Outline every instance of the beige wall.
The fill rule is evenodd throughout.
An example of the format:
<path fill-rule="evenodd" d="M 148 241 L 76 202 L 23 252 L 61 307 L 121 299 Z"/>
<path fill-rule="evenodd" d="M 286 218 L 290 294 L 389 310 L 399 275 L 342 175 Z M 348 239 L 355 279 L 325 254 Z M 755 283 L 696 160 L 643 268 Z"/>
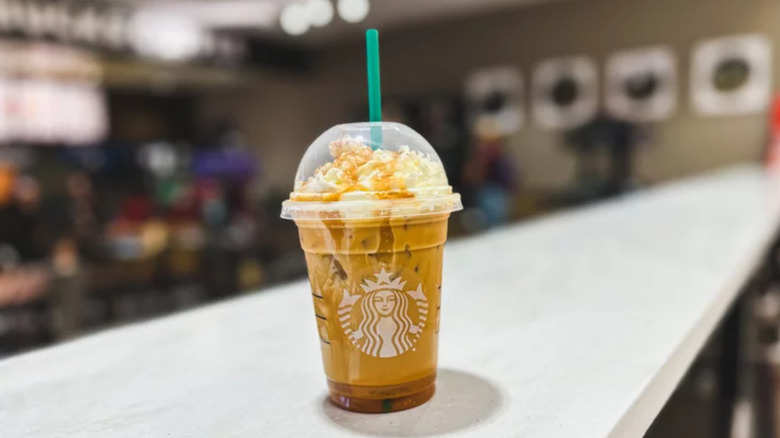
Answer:
<path fill-rule="evenodd" d="M 669 44 L 678 56 L 681 83 L 678 110 L 673 119 L 657 126 L 653 146 L 640 152 L 638 175 L 644 181 L 653 182 L 759 158 L 765 142 L 765 116 L 750 116 L 704 119 L 692 113 L 689 105 L 687 79 L 689 53 L 694 43 L 701 38 L 748 32 L 760 32 L 770 35 L 775 43 L 775 56 L 780 59 L 780 26 L 776 25 L 780 12 L 780 0 L 581 0 L 557 3 L 422 27 L 382 31 L 381 43 L 383 91 L 388 95 L 413 95 L 426 92 L 460 90 L 466 76 L 475 68 L 493 65 L 513 65 L 523 70 L 527 79 L 535 63 L 547 57 L 574 54 L 589 54 L 602 66 L 608 55 L 615 50 L 658 44 Z M 289 185 L 298 158 L 307 144 L 329 125 L 345 121 L 349 109 L 365 100 L 364 48 L 360 37 L 318 54 L 317 71 L 312 77 L 261 79 L 257 88 L 250 93 L 210 99 L 208 105 L 235 113 L 252 140 L 272 163 L 269 178 L 276 183 Z M 543 131 L 528 123 L 523 131 L 511 139 L 510 146 L 520 165 L 527 185 L 539 188 L 560 187 L 572 178 L 573 159 L 560 145 L 559 134 Z"/>
<path fill-rule="evenodd" d="M 262 160 L 262 168 L 265 180 L 281 189 L 290 190 L 299 158 L 307 145 L 322 131 L 311 122 L 315 119 L 312 103 L 313 97 L 310 91 L 312 87 L 309 81 L 294 77 L 262 76 L 254 86 L 210 96 L 202 101 L 199 109 L 199 115 L 202 120 L 221 120 L 228 117 L 237 123 L 249 144 L 256 148 Z"/>

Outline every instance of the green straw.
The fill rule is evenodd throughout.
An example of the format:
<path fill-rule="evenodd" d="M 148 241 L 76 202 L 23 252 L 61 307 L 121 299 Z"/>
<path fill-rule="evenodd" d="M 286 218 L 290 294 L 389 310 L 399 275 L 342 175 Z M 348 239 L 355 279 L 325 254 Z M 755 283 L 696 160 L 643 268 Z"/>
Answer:
<path fill-rule="evenodd" d="M 369 122 L 381 122 L 382 118 L 381 111 L 381 97 L 380 74 L 379 50 L 378 33 L 376 29 L 369 29 L 366 33 L 367 68 L 368 88 Z M 375 150 L 379 148 L 383 142 L 381 126 L 372 126 L 370 135 L 372 144 L 371 147 Z"/>

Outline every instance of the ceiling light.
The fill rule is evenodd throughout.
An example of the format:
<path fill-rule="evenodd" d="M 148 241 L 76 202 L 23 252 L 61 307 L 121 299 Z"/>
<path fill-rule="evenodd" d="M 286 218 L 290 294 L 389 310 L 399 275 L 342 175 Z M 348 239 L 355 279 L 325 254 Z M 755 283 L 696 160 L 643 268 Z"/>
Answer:
<path fill-rule="evenodd" d="M 311 25 L 317 27 L 321 27 L 330 23 L 334 14 L 333 6 L 329 0 L 307 0 L 306 5 L 308 12 L 308 19 Z"/>
<path fill-rule="evenodd" d="M 128 25 L 128 34 L 131 45 L 139 54 L 171 61 L 188 59 L 197 56 L 200 52 L 206 39 L 206 31 L 193 20 L 175 15 L 139 10 L 131 19 Z"/>
<path fill-rule="evenodd" d="M 285 32 L 291 35 L 300 35 L 306 32 L 310 26 L 308 9 L 305 5 L 298 3 L 291 3 L 284 7 L 280 15 L 280 25 Z"/>
<path fill-rule="evenodd" d="M 151 6 L 146 6 L 146 8 L 175 15 L 191 18 L 204 26 L 212 28 L 270 28 L 275 26 L 279 13 L 280 6 L 275 1 L 247 0 L 221 0 L 217 2 L 207 2 L 196 0 L 169 0 L 164 2 L 156 2 Z"/>
<path fill-rule="evenodd" d="M 345 21 L 351 23 L 356 23 L 362 21 L 368 14 L 370 6 L 368 0 L 339 0 L 337 6 L 339 16 Z"/>

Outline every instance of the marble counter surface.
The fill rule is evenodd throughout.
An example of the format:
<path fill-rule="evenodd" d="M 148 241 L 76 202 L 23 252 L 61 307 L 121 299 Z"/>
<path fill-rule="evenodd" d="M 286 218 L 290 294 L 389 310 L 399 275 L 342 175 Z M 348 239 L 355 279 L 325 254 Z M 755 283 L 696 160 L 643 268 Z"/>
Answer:
<path fill-rule="evenodd" d="M 101 333 L 55 347 L 0 361 L 0 437 L 306 437 L 397 436 L 590 438 L 642 436 L 771 243 L 780 220 L 780 186 L 755 166 L 726 170 L 627 196 L 621 199 L 449 243 L 445 255 L 438 390 L 431 402 L 410 411 L 381 415 L 359 415 L 338 410 L 328 403 L 308 283 L 298 282 L 174 316 Z"/>

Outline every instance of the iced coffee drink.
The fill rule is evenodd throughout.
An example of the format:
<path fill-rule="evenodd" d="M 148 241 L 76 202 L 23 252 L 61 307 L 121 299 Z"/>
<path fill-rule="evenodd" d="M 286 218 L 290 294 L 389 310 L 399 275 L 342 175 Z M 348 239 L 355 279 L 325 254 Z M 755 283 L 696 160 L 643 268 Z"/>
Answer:
<path fill-rule="evenodd" d="M 453 194 L 438 156 L 421 136 L 404 125 L 389 123 L 364 123 L 336 126 L 322 135 L 308 150 L 300 166 L 294 191 L 283 207 L 283 217 L 295 219 L 306 258 L 325 371 L 332 401 L 343 408 L 363 412 L 388 412 L 412 408 L 433 396 L 436 371 L 442 273 L 442 259 L 449 214 L 461 208 L 459 195 Z"/>

